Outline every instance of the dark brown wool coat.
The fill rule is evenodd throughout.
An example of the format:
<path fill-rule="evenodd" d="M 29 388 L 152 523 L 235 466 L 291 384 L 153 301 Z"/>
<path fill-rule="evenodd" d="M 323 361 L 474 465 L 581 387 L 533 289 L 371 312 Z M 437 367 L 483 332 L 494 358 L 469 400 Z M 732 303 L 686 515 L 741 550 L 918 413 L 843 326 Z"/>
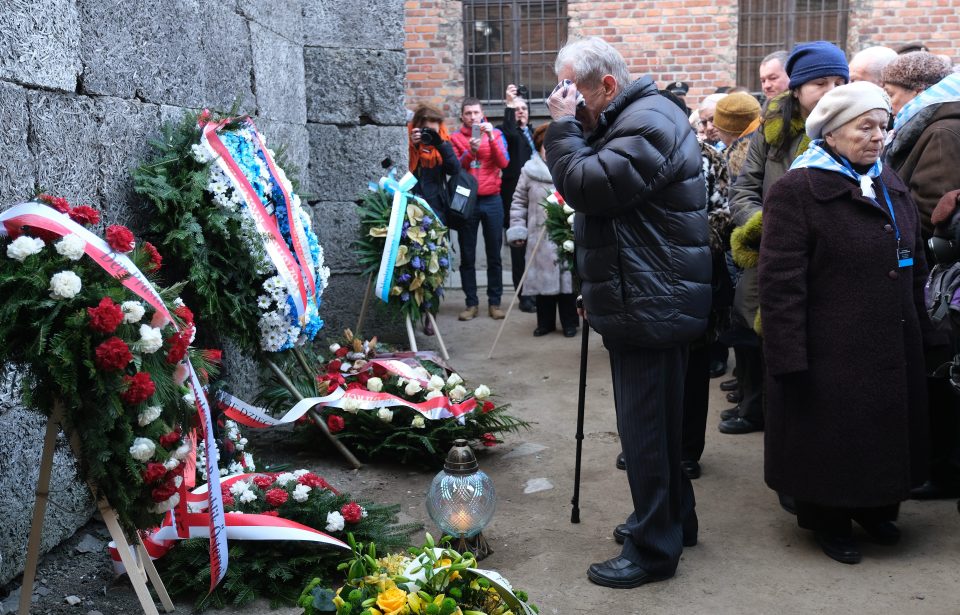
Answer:
<path fill-rule="evenodd" d="M 763 344 L 767 370 L 767 413 L 765 435 L 765 480 L 771 488 L 800 500 L 841 507 L 881 506 L 907 499 L 910 487 L 920 482 L 927 467 L 927 411 L 923 342 L 932 329 L 923 306 L 923 287 L 927 270 L 920 241 L 918 213 L 904 185 L 893 172 L 885 168 L 881 177 L 889 191 L 902 237 L 901 245 L 912 250 L 916 265 L 898 269 L 896 254 L 897 242 L 889 213 L 861 195 L 859 185 L 839 174 L 818 169 L 799 169 L 788 172 L 765 196 L 759 268 L 760 303 L 764 330 Z"/>

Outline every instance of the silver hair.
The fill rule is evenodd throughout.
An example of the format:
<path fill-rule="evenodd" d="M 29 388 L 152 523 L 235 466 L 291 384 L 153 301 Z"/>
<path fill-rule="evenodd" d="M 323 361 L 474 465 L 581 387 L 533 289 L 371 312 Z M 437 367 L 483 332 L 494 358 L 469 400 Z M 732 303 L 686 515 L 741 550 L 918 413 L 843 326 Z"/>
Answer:
<path fill-rule="evenodd" d="M 760 61 L 760 67 L 770 62 L 775 60 L 779 62 L 781 66 L 785 68 L 789 55 L 788 51 L 780 50 L 767 55 Z"/>
<path fill-rule="evenodd" d="M 591 86 L 599 84 L 604 75 L 610 74 L 614 77 L 619 88 L 625 88 L 631 81 L 629 71 L 622 55 L 608 43 L 599 37 L 586 37 L 569 42 L 559 51 L 555 64 L 555 72 L 559 74 L 564 67 L 569 66 L 573 69 L 575 82 Z"/>

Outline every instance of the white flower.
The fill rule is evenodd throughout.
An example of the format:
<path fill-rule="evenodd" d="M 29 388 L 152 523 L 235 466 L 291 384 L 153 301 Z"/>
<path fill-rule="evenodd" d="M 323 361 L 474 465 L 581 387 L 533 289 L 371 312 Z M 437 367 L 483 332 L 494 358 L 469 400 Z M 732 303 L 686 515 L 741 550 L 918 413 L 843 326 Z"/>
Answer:
<path fill-rule="evenodd" d="M 438 391 L 443 389 L 445 382 L 440 376 L 434 375 L 430 377 L 428 384 L 428 389 L 432 391 Z"/>
<path fill-rule="evenodd" d="M 412 428 L 421 429 L 425 428 L 425 421 L 423 416 L 415 416 L 411 423 Z"/>
<path fill-rule="evenodd" d="M 121 304 L 121 309 L 124 315 L 123 322 L 129 324 L 133 324 L 139 322 L 145 314 L 145 310 L 141 303 L 137 301 L 126 301 Z"/>
<path fill-rule="evenodd" d="M 391 422 L 394 414 L 390 409 L 386 408 L 381 408 L 378 412 L 378 417 L 385 422 Z"/>
<path fill-rule="evenodd" d="M 189 444 L 185 443 L 179 446 L 173 454 L 176 459 L 181 460 L 183 459 L 190 453 L 191 447 Z"/>
<path fill-rule="evenodd" d="M 575 246 L 574 241 L 568 239 L 563 242 L 562 247 L 564 251 L 569 252 L 574 252 Z"/>
<path fill-rule="evenodd" d="M 7 246 L 7 256 L 16 260 L 23 262 L 27 257 L 40 252 L 43 248 L 45 244 L 41 239 L 24 236 L 20 236 Z"/>
<path fill-rule="evenodd" d="M 196 399 L 195 395 L 191 392 L 186 394 L 182 396 L 183 401 L 187 404 L 187 406 L 192 408 L 195 405 Z"/>
<path fill-rule="evenodd" d="M 238 480 L 231 485 L 229 489 L 230 493 L 236 497 L 239 496 L 246 491 L 249 491 L 249 485 L 246 481 Z"/>
<path fill-rule="evenodd" d="M 405 388 L 405 392 L 408 396 L 412 396 L 422 391 L 422 388 L 419 382 L 411 380 L 407 384 Z"/>
<path fill-rule="evenodd" d="M 293 472 L 293 473 L 295 477 L 299 478 L 306 475 L 310 473 L 310 471 L 306 469 L 300 469 Z"/>
<path fill-rule="evenodd" d="M 367 510 L 363 507 L 361 507 L 361 518 L 367 518 L 368 514 Z"/>
<path fill-rule="evenodd" d="M 177 296 L 173 301 L 173 305 L 177 308 L 186 306 L 184 301 L 183 301 L 181 297 Z"/>
<path fill-rule="evenodd" d="M 344 530 L 344 519 L 340 512 L 336 511 L 332 511 L 327 514 L 327 523 L 325 528 L 327 532 L 332 532 Z"/>
<path fill-rule="evenodd" d="M 199 144 L 193 144 L 191 147 L 191 153 L 193 157 L 196 161 L 201 163 L 205 163 L 209 160 L 209 156 L 207 152 L 206 148 Z"/>
<path fill-rule="evenodd" d="M 572 214 L 576 211 L 575 210 L 565 203 L 563 205 L 563 209 L 564 213 L 568 214 Z"/>
<path fill-rule="evenodd" d="M 458 385 L 449 392 L 449 397 L 451 401 L 458 402 L 462 401 L 467 395 L 467 391 L 462 385 Z"/>
<path fill-rule="evenodd" d="M 456 373 L 452 373 L 449 377 L 446 384 L 450 387 L 453 387 L 459 384 L 463 383 L 463 379 Z"/>
<path fill-rule="evenodd" d="M 443 392 L 438 390 L 432 390 L 428 392 L 426 396 L 426 400 L 430 400 L 435 398 L 438 397 L 443 397 Z"/>
<path fill-rule="evenodd" d="M 367 382 L 367 389 L 372 392 L 378 392 L 382 391 L 383 387 L 383 383 L 380 377 L 370 377 Z"/>
<path fill-rule="evenodd" d="M 296 483 L 298 478 L 294 473 L 286 472 L 281 474 L 276 477 L 275 482 L 281 486 L 285 486 L 290 483 Z"/>
<path fill-rule="evenodd" d="M 258 298 L 258 307 L 261 309 L 269 309 L 272 303 L 272 299 L 265 295 L 259 295 Z"/>
<path fill-rule="evenodd" d="M 570 214 L 567 219 L 567 221 L 568 225 L 572 227 L 574 226 L 575 214 Z"/>
<path fill-rule="evenodd" d="M 334 343 L 329 346 L 329 349 L 331 353 L 336 353 L 341 347 L 338 343 Z"/>
<path fill-rule="evenodd" d="M 247 503 L 255 501 L 257 498 L 256 494 L 251 490 L 245 490 L 239 495 L 238 499 L 240 503 Z"/>
<path fill-rule="evenodd" d="M 84 254 L 84 250 L 86 243 L 82 238 L 75 234 L 70 234 L 65 236 L 59 241 L 54 246 L 57 253 L 73 261 L 79 260 Z"/>
<path fill-rule="evenodd" d="M 176 488 L 179 488 L 183 483 L 183 477 L 181 476 L 176 476 L 174 480 L 174 484 Z"/>
<path fill-rule="evenodd" d="M 138 424 L 142 427 L 151 423 L 161 415 L 161 408 L 157 406 L 148 406 L 143 411 L 138 414 Z"/>
<path fill-rule="evenodd" d="M 164 513 L 172 509 L 178 505 L 180 501 L 180 493 L 174 493 L 171 497 L 164 501 L 153 505 L 148 508 L 149 511 L 157 514 Z"/>
<path fill-rule="evenodd" d="M 352 397 L 345 397 L 343 403 L 343 410 L 347 412 L 355 413 L 359 411 L 360 407 L 360 402 L 356 398 Z"/>
<path fill-rule="evenodd" d="M 180 460 L 174 457 L 171 457 L 166 460 L 163 465 L 168 471 L 172 471 L 180 465 Z M 204 467 L 200 466 L 198 463 L 198 467 Z"/>
<path fill-rule="evenodd" d="M 51 277 L 49 289 L 51 298 L 56 299 L 68 299 L 72 298 L 78 294 L 82 287 L 81 279 L 73 271 L 63 271 L 55 274 Z"/>
<path fill-rule="evenodd" d="M 242 465 L 234 461 L 229 464 L 228 469 L 230 474 L 233 475 L 240 474 L 244 473 L 244 469 Z"/>
<path fill-rule="evenodd" d="M 245 467 L 247 471 L 252 472 L 256 471 L 256 467 L 253 456 L 249 453 L 244 452 L 243 457 L 243 462 Z"/>
<path fill-rule="evenodd" d="M 147 354 L 151 354 L 162 348 L 163 343 L 163 339 L 160 328 L 155 328 L 143 323 L 139 330 L 141 338 L 139 342 L 141 350 Z"/>
<path fill-rule="evenodd" d="M 129 449 L 130 455 L 139 461 L 146 461 L 153 457 L 156 449 L 155 444 L 151 439 L 138 437 L 134 440 L 133 444 Z"/>
<path fill-rule="evenodd" d="M 298 502 L 305 502 L 308 498 L 308 494 L 312 489 L 308 485 L 298 484 L 294 490 L 292 494 L 293 499 Z"/>
<path fill-rule="evenodd" d="M 476 388 L 474 392 L 474 397 L 479 400 L 483 400 L 487 398 L 491 393 L 490 389 L 485 385 L 482 384 Z"/>
<path fill-rule="evenodd" d="M 246 438 L 241 438 L 236 442 L 236 446 L 237 450 L 243 451 L 248 443 L 248 439 Z"/>

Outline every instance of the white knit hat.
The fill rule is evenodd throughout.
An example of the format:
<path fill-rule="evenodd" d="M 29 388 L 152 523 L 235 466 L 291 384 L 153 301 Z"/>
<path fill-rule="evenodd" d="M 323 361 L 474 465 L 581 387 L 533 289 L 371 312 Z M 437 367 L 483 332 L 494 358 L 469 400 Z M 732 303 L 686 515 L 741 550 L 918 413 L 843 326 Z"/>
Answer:
<path fill-rule="evenodd" d="M 889 97 L 882 88 L 868 81 L 859 81 L 834 88 L 822 97 L 806 120 L 806 133 L 812 139 L 820 139 L 825 134 L 830 132 L 863 114 L 874 109 L 882 109 L 890 113 L 891 105 Z"/>

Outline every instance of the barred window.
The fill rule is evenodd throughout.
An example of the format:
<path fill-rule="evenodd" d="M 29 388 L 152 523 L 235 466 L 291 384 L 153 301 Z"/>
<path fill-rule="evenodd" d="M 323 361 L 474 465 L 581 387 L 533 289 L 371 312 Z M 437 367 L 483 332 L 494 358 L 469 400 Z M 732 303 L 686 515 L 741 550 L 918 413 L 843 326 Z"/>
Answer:
<path fill-rule="evenodd" d="M 463 12 L 465 61 L 464 65 L 466 94 L 488 102 L 502 101 L 507 84 L 526 85 L 532 100 L 546 99 L 557 83 L 553 67 L 557 53 L 567 38 L 567 0 L 463 0 Z"/>
<path fill-rule="evenodd" d="M 790 51 L 796 43 L 818 40 L 827 40 L 845 50 L 848 24 L 849 0 L 739 0 L 738 52 L 737 69 L 738 83 L 760 92 L 759 65 L 764 56 L 779 50 Z"/>

